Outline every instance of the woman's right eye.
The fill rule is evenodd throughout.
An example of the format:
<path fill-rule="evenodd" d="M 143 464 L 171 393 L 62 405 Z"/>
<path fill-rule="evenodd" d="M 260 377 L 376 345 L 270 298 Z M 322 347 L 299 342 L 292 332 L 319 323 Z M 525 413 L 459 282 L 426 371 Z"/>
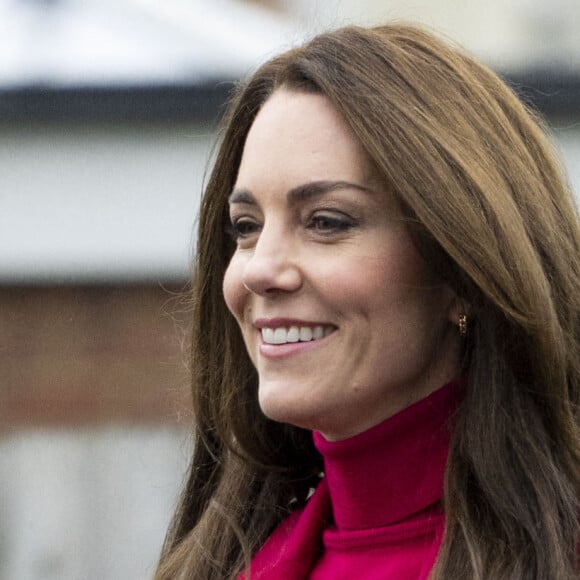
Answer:
<path fill-rule="evenodd" d="M 259 224 L 253 220 L 246 218 L 240 218 L 232 221 L 227 228 L 228 232 L 235 242 L 236 241 L 247 238 L 259 231 Z"/>

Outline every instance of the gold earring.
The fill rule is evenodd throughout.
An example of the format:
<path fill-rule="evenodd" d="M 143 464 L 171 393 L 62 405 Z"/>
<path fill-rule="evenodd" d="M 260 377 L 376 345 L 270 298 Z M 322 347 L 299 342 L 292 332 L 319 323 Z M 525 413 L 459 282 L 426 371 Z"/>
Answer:
<path fill-rule="evenodd" d="M 461 314 L 459 317 L 459 324 L 458 322 L 459 330 L 459 334 L 461 338 L 465 338 L 467 334 L 467 325 L 468 321 L 467 316 L 466 314 Z"/>

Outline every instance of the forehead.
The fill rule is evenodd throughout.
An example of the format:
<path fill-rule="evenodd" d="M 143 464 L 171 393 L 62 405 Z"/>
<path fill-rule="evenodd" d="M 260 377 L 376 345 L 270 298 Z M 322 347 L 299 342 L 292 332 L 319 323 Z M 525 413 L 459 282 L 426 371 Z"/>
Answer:
<path fill-rule="evenodd" d="M 372 174 L 370 162 L 362 146 L 338 112 L 324 96 L 278 89 L 263 106 L 250 129 L 244 147 L 236 187 L 279 186 L 282 181 L 288 189 L 304 181 L 323 180 L 354 180 L 361 183 L 367 182 Z"/>

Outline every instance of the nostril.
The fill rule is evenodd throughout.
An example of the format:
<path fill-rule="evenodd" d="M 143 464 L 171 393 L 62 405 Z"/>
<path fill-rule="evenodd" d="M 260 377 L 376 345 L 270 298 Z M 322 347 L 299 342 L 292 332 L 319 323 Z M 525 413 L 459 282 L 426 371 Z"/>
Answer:
<path fill-rule="evenodd" d="M 302 286 L 302 275 L 299 268 L 293 263 L 286 261 L 271 261 L 268 263 L 263 262 L 260 264 L 248 264 L 244 273 L 243 282 L 244 286 L 251 292 L 270 296 L 279 292 L 290 292 L 295 291 Z"/>

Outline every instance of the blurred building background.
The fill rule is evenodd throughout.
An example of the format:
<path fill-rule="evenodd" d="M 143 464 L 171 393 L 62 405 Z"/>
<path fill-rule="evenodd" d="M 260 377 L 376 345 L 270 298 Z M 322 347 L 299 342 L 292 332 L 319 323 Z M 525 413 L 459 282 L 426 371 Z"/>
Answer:
<path fill-rule="evenodd" d="M 485 2 L 445 0 L 253 0 L 0 0 L 0 580 L 118 580 L 150 578 L 191 450 L 186 433 L 190 420 L 186 364 L 189 314 L 186 291 L 197 207 L 219 117 L 233 85 L 269 56 L 321 30 L 353 22 L 366 23 L 396 19 L 417 20 L 443 32 L 489 63 L 546 115 L 566 163 L 576 192 L 580 191 L 580 4 L 577 0 L 489 0 Z"/>

